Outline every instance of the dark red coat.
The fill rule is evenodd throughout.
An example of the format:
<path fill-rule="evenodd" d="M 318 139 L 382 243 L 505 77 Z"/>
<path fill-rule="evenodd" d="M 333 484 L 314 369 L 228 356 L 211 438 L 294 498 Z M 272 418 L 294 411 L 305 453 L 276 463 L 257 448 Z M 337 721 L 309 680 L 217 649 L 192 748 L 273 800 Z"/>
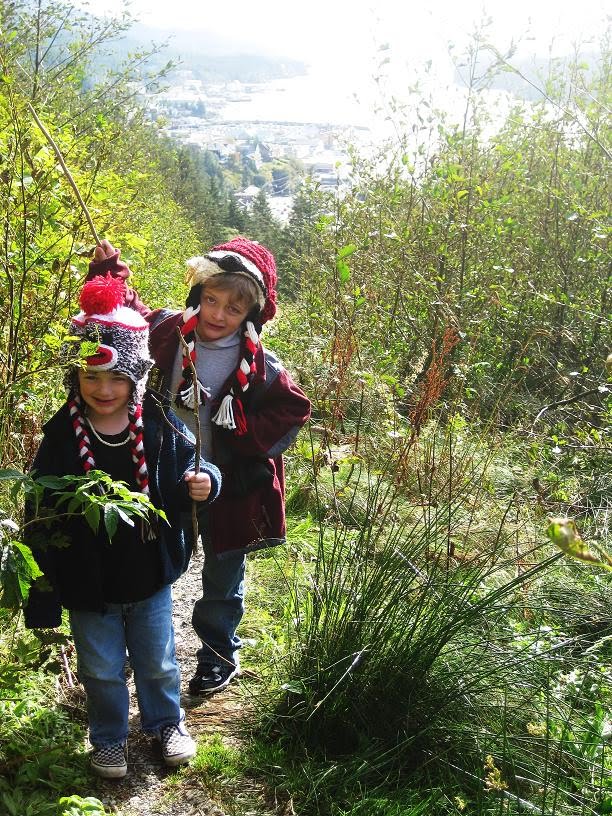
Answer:
<path fill-rule="evenodd" d="M 276 356 L 259 345 L 255 358 L 256 372 L 249 387 L 249 398 L 245 406 L 247 433 L 241 436 L 212 423 L 212 460 L 221 470 L 223 482 L 220 496 L 210 507 L 208 516 L 212 543 L 217 554 L 222 557 L 224 553 L 248 552 L 285 542 L 285 514 L 284 505 L 285 487 L 283 453 L 295 439 L 299 430 L 310 417 L 310 401 L 293 381 Z M 145 315 L 150 324 L 150 350 L 156 364 L 150 375 L 149 385 L 165 397 L 169 396 L 170 378 L 179 343 L 176 329 L 181 322 L 182 313 L 165 310 L 156 310 Z"/>

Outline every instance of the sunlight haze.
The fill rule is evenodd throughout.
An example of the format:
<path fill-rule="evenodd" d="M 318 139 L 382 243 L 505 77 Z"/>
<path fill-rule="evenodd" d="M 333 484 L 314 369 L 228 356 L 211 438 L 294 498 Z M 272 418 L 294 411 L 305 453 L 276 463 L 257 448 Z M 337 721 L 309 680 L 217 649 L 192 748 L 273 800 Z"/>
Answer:
<path fill-rule="evenodd" d="M 282 2 L 278 0 L 255 4 L 246 0 L 236 0 L 230 4 L 204 3 L 193 0 L 177 0 L 170 4 L 161 0 L 135 0 L 127 6 L 142 23 L 167 30 L 208 31 L 234 44 L 236 50 L 283 55 L 314 63 L 321 61 L 353 64 L 370 56 L 373 50 L 386 42 L 397 52 L 424 51 L 434 43 L 462 42 L 484 17 L 491 17 L 490 36 L 498 47 L 505 47 L 512 37 L 534 37 L 528 42 L 541 53 L 547 51 L 553 39 L 560 50 L 567 50 L 574 40 L 597 36 L 603 29 L 608 5 L 602 0 L 561 0 L 538 2 L 519 0 L 509 3 L 478 0 L 464 0 L 460 4 L 450 0 L 432 0 L 428 3 L 398 3 L 394 0 L 379 0 L 375 3 L 365 0 L 313 0 L 306 4 Z M 116 13 L 123 5 L 117 0 L 105 0 L 95 8 L 98 14 L 104 9 Z"/>
<path fill-rule="evenodd" d="M 432 0 L 427 3 L 399 3 L 395 0 L 312 0 L 308 4 L 273 0 L 260 4 L 239 0 L 230 4 L 204 3 L 193 0 L 175 0 L 170 4 L 156 0 L 136 0 L 126 5 L 117 0 L 103 0 L 94 13 L 118 13 L 124 6 L 137 21 L 148 27 L 138 35 L 159 42 L 186 33 L 190 35 L 188 50 L 175 46 L 183 67 L 189 69 L 189 52 L 195 48 L 193 35 L 202 32 L 202 55 L 247 54 L 299 60 L 305 64 L 307 73 L 289 80 L 278 79 L 267 84 L 266 90 L 244 104 L 232 104 L 224 114 L 225 118 L 307 121 L 326 121 L 386 129 L 385 120 L 391 117 L 376 115 L 393 98 L 412 106 L 415 88 L 434 105 L 442 106 L 452 115 L 462 108 L 457 68 L 475 32 L 481 30 L 484 38 L 502 53 L 513 47 L 515 59 L 567 55 L 577 49 L 583 56 L 595 52 L 608 24 L 604 0 L 561 0 L 538 2 L 519 0 L 509 3 L 478 0 Z M 502 99 L 493 102 L 499 109 Z"/>

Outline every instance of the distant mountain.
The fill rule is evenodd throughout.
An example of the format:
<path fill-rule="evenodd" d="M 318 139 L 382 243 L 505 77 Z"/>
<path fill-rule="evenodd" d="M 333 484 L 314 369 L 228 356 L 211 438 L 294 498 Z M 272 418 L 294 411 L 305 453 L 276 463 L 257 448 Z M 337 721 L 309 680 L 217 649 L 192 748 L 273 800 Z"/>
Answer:
<path fill-rule="evenodd" d="M 159 69 L 170 60 L 177 63 L 179 70 L 190 69 L 196 78 L 208 82 L 238 80 L 244 82 L 260 82 L 303 75 L 307 72 L 307 65 L 303 62 L 290 58 L 267 56 L 243 52 L 240 43 L 205 32 L 196 32 L 164 30 L 137 23 L 132 26 L 129 31 L 108 50 L 104 58 L 105 67 L 114 67 L 130 54 L 150 48 L 152 44 L 159 45 L 167 43 L 150 61 L 151 69 Z"/>

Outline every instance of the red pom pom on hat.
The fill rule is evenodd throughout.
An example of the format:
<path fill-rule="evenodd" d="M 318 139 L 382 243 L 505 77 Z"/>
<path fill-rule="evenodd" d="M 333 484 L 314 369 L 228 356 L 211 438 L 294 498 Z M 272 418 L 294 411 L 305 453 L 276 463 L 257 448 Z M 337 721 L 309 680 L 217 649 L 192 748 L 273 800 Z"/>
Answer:
<path fill-rule="evenodd" d="M 124 304 L 126 293 L 126 285 L 123 280 L 112 277 L 110 273 L 105 276 L 97 276 L 84 285 L 79 297 L 79 304 L 84 313 L 88 315 L 99 314 L 108 314 L 118 307 Z"/>

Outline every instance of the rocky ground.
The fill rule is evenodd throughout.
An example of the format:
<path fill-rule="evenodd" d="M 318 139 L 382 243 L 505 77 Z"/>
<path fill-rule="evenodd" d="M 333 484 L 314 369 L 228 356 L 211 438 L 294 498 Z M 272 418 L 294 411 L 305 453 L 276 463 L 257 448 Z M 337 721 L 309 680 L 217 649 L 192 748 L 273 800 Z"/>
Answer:
<path fill-rule="evenodd" d="M 128 743 L 128 775 L 122 780 L 99 780 L 92 775 L 92 784 L 86 795 L 97 797 L 117 816 L 156 816 L 160 814 L 175 816 L 229 816 L 193 774 L 178 773 L 179 784 L 168 784 L 167 777 L 177 772 L 165 767 L 157 745 L 147 736 L 139 732 L 139 721 L 134 689 L 131 681 L 132 691 L 131 732 Z M 231 740 L 232 726 L 240 716 L 241 702 L 240 683 L 248 682 L 248 678 L 240 678 L 223 691 L 205 698 L 195 698 L 186 693 L 182 696 L 182 704 L 186 712 L 186 724 L 194 739 L 220 732 L 226 740 Z M 199 597 L 202 556 L 199 552 L 193 558 L 188 572 L 174 585 L 174 620 L 177 654 L 182 674 L 182 685 L 185 690 L 196 664 L 195 653 L 199 643 L 191 626 L 191 614 L 193 603 Z M 69 703 L 76 716 L 84 717 L 83 692 L 78 688 L 71 691 Z M 254 789 L 248 792 L 249 799 L 258 797 Z M 253 816 L 265 812 L 259 809 L 250 811 Z"/>

